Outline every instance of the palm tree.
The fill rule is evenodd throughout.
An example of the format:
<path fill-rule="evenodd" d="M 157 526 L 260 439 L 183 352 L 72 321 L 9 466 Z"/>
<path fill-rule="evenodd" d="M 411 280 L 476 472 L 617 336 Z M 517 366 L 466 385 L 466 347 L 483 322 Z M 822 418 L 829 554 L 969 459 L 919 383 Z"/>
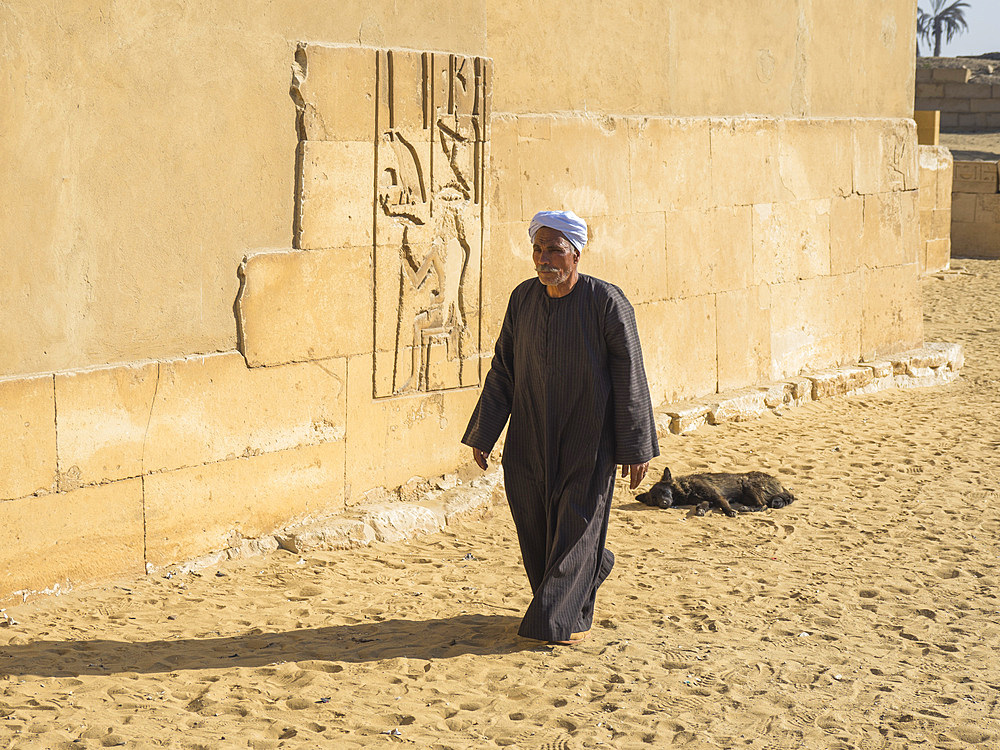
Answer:
<path fill-rule="evenodd" d="M 944 7 L 947 0 L 931 0 L 931 13 L 918 8 L 917 29 L 917 35 L 922 38 L 930 45 L 933 38 L 935 58 L 941 55 L 942 34 L 949 43 L 955 35 L 969 29 L 964 16 L 965 9 L 969 7 L 968 3 L 963 0 L 955 0 L 948 6 Z"/>

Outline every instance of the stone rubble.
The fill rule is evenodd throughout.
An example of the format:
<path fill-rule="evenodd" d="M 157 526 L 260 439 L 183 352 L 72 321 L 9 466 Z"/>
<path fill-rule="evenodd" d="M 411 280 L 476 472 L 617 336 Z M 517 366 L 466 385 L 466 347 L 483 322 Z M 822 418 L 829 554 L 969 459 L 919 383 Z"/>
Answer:
<path fill-rule="evenodd" d="M 493 504 L 504 502 L 502 475 L 498 463 L 489 471 L 465 485 L 453 473 L 429 481 L 416 478 L 407 483 L 439 488 L 427 491 L 420 500 L 406 500 L 407 494 L 394 495 L 386 490 L 342 513 L 304 519 L 277 532 L 254 539 L 244 539 L 235 534 L 227 548 L 184 563 L 160 569 L 147 565 L 147 574 L 172 575 L 195 572 L 229 560 L 257 556 L 281 549 L 300 555 L 315 551 L 357 548 L 376 542 L 398 542 L 438 531 L 462 518 L 487 511 Z"/>
<path fill-rule="evenodd" d="M 715 425 L 756 419 L 764 414 L 831 397 L 873 393 L 889 389 L 937 386 L 953 382 L 964 365 L 964 354 L 960 345 L 953 343 L 928 343 L 924 347 L 895 354 L 880 360 L 827 369 L 790 378 L 783 381 L 709 395 L 702 400 L 690 400 L 662 406 L 655 413 L 658 436 L 685 434 L 707 424 Z"/>

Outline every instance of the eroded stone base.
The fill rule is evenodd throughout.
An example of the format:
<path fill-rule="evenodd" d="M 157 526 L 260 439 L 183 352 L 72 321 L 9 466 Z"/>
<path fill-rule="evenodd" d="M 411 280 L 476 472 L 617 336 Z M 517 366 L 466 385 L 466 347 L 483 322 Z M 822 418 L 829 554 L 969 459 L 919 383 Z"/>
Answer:
<path fill-rule="evenodd" d="M 964 364 L 964 355 L 960 345 L 952 343 L 928 343 L 924 347 L 899 353 L 878 361 L 862 362 L 857 365 L 831 368 L 778 382 L 714 394 L 698 400 L 667 404 L 655 411 L 658 436 L 688 433 L 706 424 L 746 421 L 758 418 L 764 414 L 831 397 L 872 393 L 888 389 L 936 386 L 954 382 Z"/>

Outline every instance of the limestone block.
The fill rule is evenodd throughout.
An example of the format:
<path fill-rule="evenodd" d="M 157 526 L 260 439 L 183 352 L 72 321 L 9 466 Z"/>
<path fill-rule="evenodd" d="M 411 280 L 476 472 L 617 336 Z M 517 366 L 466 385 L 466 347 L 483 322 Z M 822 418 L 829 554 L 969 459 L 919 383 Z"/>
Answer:
<path fill-rule="evenodd" d="M 226 353 L 160 363 L 160 376 L 151 414 L 145 453 L 146 472 L 168 470 L 316 444 L 343 440 L 346 432 L 346 361 L 341 359 L 249 369 L 239 353 Z"/>
<path fill-rule="evenodd" d="M 794 200 L 804 200 L 827 199 L 833 196 L 846 196 L 852 194 L 853 144 L 852 124 L 850 120 L 832 118 L 814 119 L 782 118 L 778 123 L 779 151 L 779 170 L 781 182 Z"/>
<path fill-rule="evenodd" d="M 959 114 L 952 112 L 941 112 L 941 125 L 944 129 L 957 127 Z"/>
<path fill-rule="evenodd" d="M 770 409 L 774 409 L 786 403 L 790 400 L 790 394 L 792 386 L 788 383 L 782 382 L 767 384 L 758 388 L 764 395 L 764 404 Z"/>
<path fill-rule="evenodd" d="M 958 379 L 959 373 L 951 371 L 946 368 L 941 368 L 938 370 L 931 370 L 923 371 L 917 374 L 912 374 L 908 373 L 894 376 L 895 383 L 895 387 L 902 389 L 920 387 L 932 387 L 946 385 Z"/>
<path fill-rule="evenodd" d="M 237 319 L 240 326 L 241 351 L 251 367 L 356 355 L 371 350 L 373 342 L 371 323 L 373 312 L 372 273 L 372 247 L 340 247 L 310 251 L 281 251 L 256 253 L 245 258 L 240 271 L 243 282 L 237 301 Z"/>
<path fill-rule="evenodd" d="M 489 209 L 492 213 L 493 222 L 520 221 L 523 213 L 521 188 L 522 182 L 518 144 L 518 130 L 520 118 L 509 115 L 494 115 L 491 121 L 490 159 L 487 163 L 491 189 L 488 193 L 491 197 Z"/>
<path fill-rule="evenodd" d="M 65 493 L 0 502 L 0 600 L 16 591 L 44 590 L 55 584 L 65 585 L 120 576 L 140 576 L 143 572 L 143 525 L 141 480 L 134 479 L 85 488 Z"/>
<path fill-rule="evenodd" d="M 958 222 L 953 219 L 951 231 L 952 254 L 964 257 L 974 257 L 993 258 L 1000 257 L 1000 234 L 996 225 L 976 223 Z"/>
<path fill-rule="evenodd" d="M 799 91 L 801 84 L 794 85 L 792 91 L 801 98 L 793 99 L 801 107 L 822 114 L 909 117 L 912 112 L 915 66 L 903 61 L 912 57 L 913 39 L 908 27 L 915 26 L 915 12 L 897 2 L 873 6 L 861 0 L 850 0 L 842 3 L 814 3 L 808 8 L 801 6 L 795 39 L 796 77 L 803 76 L 808 85 L 804 91 Z M 838 58 L 865 62 L 847 69 L 838 63 Z M 877 80 L 870 73 L 874 70 L 883 71 L 884 77 Z M 794 7 L 788 11 L 794 16 L 798 15 Z"/>
<path fill-rule="evenodd" d="M 922 192 L 927 187 L 932 187 L 936 191 L 939 178 L 946 174 L 950 174 L 953 168 L 953 158 L 949 148 L 941 146 L 920 145 L 918 149 L 919 158 L 920 180 L 919 187 Z M 939 193 L 932 191 L 932 196 L 936 198 Z M 947 194 L 950 195 L 950 189 Z"/>
<path fill-rule="evenodd" d="M 881 267 L 901 264 L 907 261 L 911 253 L 915 254 L 916 248 L 907 244 L 904 239 L 904 223 L 902 209 L 902 195 L 898 192 L 868 194 L 864 196 L 864 246 L 863 265 L 870 267 Z"/>
<path fill-rule="evenodd" d="M 901 236 L 896 240 L 899 248 L 903 262 L 918 262 L 921 251 L 920 223 L 918 205 L 919 193 L 915 190 L 909 190 L 898 193 L 900 209 Z M 948 210 L 948 219 L 950 222 L 950 210 Z"/>
<path fill-rule="evenodd" d="M 527 233 L 528 223 L 520 221 L 491 225 L 491 241 L 484 246 L 482 301 L 482 327 L 481 348 L 484 353 L 491 354 L 499 334 L 511 291 L 521 282 L 535 275 L 530 241 Z M 585 273 L 589 262 L 587 257 L 581 256 L 581 263 Z"/>
<path fill-rule="evenodd" d="M 346 246 L 351 247 L 370 246 L 373 242 L 373 227 L 375 144 L 370 140 L 365 142 L 315 141 L 301 141 L 298 148 L 301 172 L 298 190 L 296 248 L 301 249 L 316 249 Z"/>
<path fill-rule="evenodd" d="M 711 160 L 710 143 L 710 120 L 706 118 L 646 118 L 630 121 L 630 174 L 632 189 L 632 210 L 638 212 L 698 209 L 707 207 L 710 197 L 711 182 L 706 178 Z"/>
<path fill-rule="evenodd" d="M 734 391 L 720 393 L 712 399 L 709 407 L 708 418 L 709 423 L 716 425 L 728 422 L 735 422 L 750 421 L 756 419 L 769 410 L 766 402 L 767 390 L 758 388 L 747 388 Z"/>
<path fill-rule="evenodd" d="M 954 165 L 953 158 L 950 150 L 944 149 L 939 149 L 939 155 L 941 160 L 937 178 L 937 193 L 936 198 L 937 208 L 949 208 L 952 202 Z"/>
<path fill-rule="evenodd" d="M 779 168 L 779 135 L 777 121 L 772 119 L 742 118 L 719 118 L 711 120 L 711 168 L 712 204 L 720 206 L 734 206 L 776 202 L 789 199 L 792 195 L 781 183 Z"/>
<path fill-rule="evenodd" d="M 658 437 L 662 438 L 672 434 L 672 416 L 666 413 L 654 411 L 654 423 Z"/>
<path fill-rule="evenodd" d="M 916 73 L 915 80 L 919 83 L 923 83 L 932 81 L 932 69 L 928 68 L 917 68 Z"/>
<path fill-rule="evenodd" d="M 949 364 L 949 354 L 948 350 L 941 347 L 933 347 L 925 346 L 908 353 L 909 359 L 907 366 L 908 369 L 935 369 Z"/>
<path fill-rule="evenodd" d="M 52 376 L 0 379 L 0 433 L 4 437 L 0 442 L 0 501 L 55 490 L 57 485 L 56 411 Z"/>
<path fill-rule="evenodd" d="M 332 517 L 283 529 L 275 534 L 279 547 L 295 554 L 326 550 L 347 549 L 365 546 L 377 540 L 375 530 L 363 520 Z"/>
<path fill-rule="evenodd" d="M 684 399 L 717 391 L 717 326 L 714 294 L 638 305 L 635 312 L 653 404 Z"/>
<path fill-rule="evenodd" d="M 929 80 L 922 81 L 918 78 L 915 89 L 915 95 L 918 99 L 935 97 L 936 98 L 941 98 L 945 96 L 945 88 L 943 83 L 934 83 Z M 919 126 L 919 121 L 916 117 L 913 119 L 917 120 Z"/>
<path fill-rule="evenodd" d="M 966 68 L 933 68 L 931 80 L 935 82 L 946 83 L 966 83 L 969 79 L 971 75 L 971 71 Z"/>
<path fill-rule="evenodd" d="M 925 250 L 925 266 L 924 271 L 929 273 L 946 269 L 950 266 L 951 252 L 951 239 L 949 238 L 931 240 L 926 243 Z"/>
<path fill-rule="evenodd" d="M 580 272 L 598 277 L 621 287 L 633 305 L 666 298 L 669 293 L 668 253 L 666 247 L 663 213 L 633 214 L 617 217 L 596 217 L 588 221 L 589 242 L 581 256 L 579 266 Z M 525 270 L 533 270 L 533 266 L 525 266 Z"/>
<path fill-rule="evenodd" d="M 850 395 L 863 389 L 875 380 L 872 368 L 861 366 L 846 366 L 822 370 L 814 373 L 806 373 L 805 375 L 812 383 L 812 400 L 818 400 L 833 396 Z"/>
<path fill-rule="evenodd" d="M 990 128 L 1000 128 L 1000 113 L 991 113 L 986 115 L 986 126 Z"/>
<path fill-rule="evenodd" d="M 695 430 L 708 423 L 708 416 L 712 404 L 703 402 L 680 402 L 667 405 L 661 413 L 669 417 L 668 424 L 668 431 L 672 434 L 684 434 Z"/>
<path fill-rule="evenodd" d="M 528 18 L 524 6 L 513 3 L 494 3 L 474 5 L 469 3 L 460 11 L 448 11 L 464 24 L 481 17 L 489 31 L 482 42 L 470 39 L 464 43 L 477 49 L 483 44 L 503 75 L 504 85 L 497 85 L 497 109 L 503 111 L 570 111 L 584 109 L 597 112 L 663 111 L 668 100 L 667 54 L 650 55 L 646 52 L 670 37 L 672 18 L 661 7 L 636 4 L 573 7 L 541 5 L 532 7 Z M 592 55 L 581 56 L 578 41 L 585 37 Z M 437 24 L 439 14 L 424 13 L 424 24 Z M 379 13 L 390 15 L 390 6 L 379 6 Z M 619 30 L 614 34 L 606 33 L 611 29 Z M 529 36 L 533 42 L 524 44 Z"/>
<path fill-rule="evenodd" d="M 301 124 L 301 138 L 310 141 L 375 141 L 376 49 L 357 47 L 332 47 L 315 44 L 300 44 L 297 51 L 292 90 Z"/>
<path fill-rule="evenodd" d="M 666 14 L 661 4 L 660 14 L 670 15 L 670 42 L 655 56 L 664 55 L 669 61 L 670 104 L 686 113 L 692 111 L 713 114 L 735 114 L 747 112 L 788 112 L 797 85 L 795 79 L 803 74 L 795 68 L 794 42 L 797 23 L 803 23 L 790 0 L 781 0 L 772 4 L 750 6 L 709 4 L 700 7 L 684 3 L 672 6 Z M 708 55 L 706 45 L 717 51 L 718 56 Z M 710 35 L 693 31 L 712 28 Z"/>
<path fill-rule="evenodd" d="M 996 113 L 1000 112 L 1000 99 L 984 98 L 979 98 L 977 99 L 973 99 L 970 103 L 970 111 L 973 113 L 985 112 L 986 113 Z"/>
<path fill-rule="evenodd" d="M 975 222 L 985 224 L 1000 224 L 1000 194 L 977 194 L 976 199 Z M 999 233 L 1000 227 L 995 227 Z"/>
<path fill-rule="evenodd" d="M 548 115 L 537 115 L 519 114 L 516 119 L 517 125 L 517 129 L 518 141 L 531 140 L 551 140 L 552 136 L 552 128 L 553 118 Z"/>
<path fill-rule="evenodd" d="M 971 223 L 975 222 L 976 206 L 976 202 L 977 194 L 968 192 L 955 192 L 952 194 L 951 211 L 951 218 L 952 222 L 964 222 Z"/>
<path fill-rule="evenodd" d="M 902 349 L 913 348 L 921 345 L 923 336 L 922 304 L 919 287 L 919 268 L 916 262 L 904 265 L 865 270 L 863 300 L 861 320 L 861 354 L 867 360 Z"/>
<path fill-rule="evenodd" d="M 443 510 L 416 503 L 386 503 L 358 509 L 362 514 L 362 520 L 374 530 L 378 541 L 394 543 L 402 541 L 412 537 L 433 533 L 442 529 L 446 525 Z"/>
<path fill-rule="evenodd" d="M 478 388 L 465 388 L 388 398 L 373 399 L 372 358 L 363 356 L 349 359 L 348 366 L 347 471 L 346 476 L 348 501 L 353 504 L 363 499 L 365 492 L 377 486 L 397 487 L 413 476 L 435 476 L 445 473 L 470 456 L 470 449 L 459 442 L 478 399 Z"/>
<path fill-rule="evenodd" d="M 792 377 L 784 380 L 788 387 L 786 393 L 787 397 L 786 404 L 797 407 L 812 400 L 812 381 L 806 377 Z"/>
<path fill-rule="evenodd" d="M 925 350 L 942 353 L 946 360 L 944 364 L 936 366 L 947 366 L 949 370 L 957 371 L 961 370 L 965 363 L 964 352 L 962 346 L 956 343 L 938 342 L 929 342 L 924 345 Z"/>
<path fill-rule="evenodd" d="M 522 220 L 528 221 L 536 211 L 557 208 L 574 210 L 578 215 L 587 217 L 624 215 L 630 211 L 629 160 L 629 129 L 625 120 L 608 118 L 599 123 L 589 119 L 564 117 L 552 119 L 550 140 L 521 140 L 518 149 L 522 173 Z"/>
<path fill-rule="evenodd" d="M 990 84 L 985 84 L 966 82 L 964 83 L 945 83 L 945 97 L 951 99 L 989 99 L 992 95 L 992 88 Z"/>
<path fill-rule="evenodd" d="M 833 275 L 853 272 L 865 263 L 865 197 L 860 194 L 846 197 L 832 197 L 830 207 L 830 271 Z"/>
<path fill-rule="evenodd" d="M 988 126 L 990 116 L 985 113 L 971 113 L 969 114 L 960 114 L 958 120 L 958 126 L 961 128 L 983 128 Z"/>
<path fill-rule="evenodd" d="M 752 281 L 752 223 L 750 206 L 726 206 L 702 210 L 669 211 L 664 215 L 666 254 L 665 283 L 658 298 L 672 299 L 744 288 Z"/>
<path fill-rule="evenodd" d="M 950 208 L 945 208 L 941 209 L 934 209 L 930 212 L 929 221 L 928 239 L 933 239 L 948 238 L 950 234 L 951 212 Z M 979 198 L 991 198 L 995 197 L 1000 198 L 1000 196 L 987 196 L 983 195 Z M 1000 209 L 1000 202 L 998 202 L 998 209 Z"/>
<path fill-rule="evenodd" d="M 136 477 L 143 473 L 143 449 L 158 376 L 158 363 L 148 363 L 55 374 L 56 424 L 58 437 L 60 466 L 64 476 L 72 476 L 74 482 L 85 485 Z"/>
<path fill-rule="evenodd" d="M 156 567 L 179 562 L 227 547 L 227 541 L 235 531 L 243 537 L 257 537 L 272 532 L 295 517 L 344 508 L 344 443 L 336 442 L 310 446 L 149 475 L 145 479 L 146 557 Z"/>
<path fill-rule="evenodd" d="M 893 365 L 892 360 L 886 359 L 885 360 L 867 361 L 863 361 L 858 365 L 871 369 L 873 377 L 875 380 L 888 377 L 894 374 Z"/>
<path fill-rule="evenodd" d="M 942 111 L 942 118 L 955 103 L 941 96 L 942 97 L 922 97 L 914 101 L 915 105 L 926 111 Z"/>
<path fill-rule="evenodd" d="M 771 314 L 771 380 L 779 380 L 798 373 L 808 367 L 820 367 L 835 362 L 857 361 L 860 353 L 860 334 L 857 323 L 861 310 L 861 273 L 824 277 L 772 285 L 770 302 Z"/>
<path fill-rule="evenodd" d="M 919 172 L 917 160 L 916 126 L 913 120 L 859 119 L 854 121 L 854 151 L 853 182 L 854 192 L 863 194 L 913 189 L 919 186 Z"/>
<path fill-rule="evenodd" d="M 446 525 L 452 525 L 469 516 L 477 514 L 482 515 L 495 505 L 505 504 L 506 500 L 502 479 L 502 471 L 495 466 L 490 472 L 467 485 L 462 485 L 451 491 L 445 492 L 439 499 L 440 506 L 443 510 Z"/>
<path fill-rule="evenodd" d="M 830 199 L 768 204 L 753 205 L 753 284 L 780 283 L 830 274 L 831 258 Z"/>
<path fill-rule="evenodd" d="M 770 291 L 767 285 L 717 294 L 718 389 L 725 391 L 761 381 L 769 377 L 771 360 Z"/>

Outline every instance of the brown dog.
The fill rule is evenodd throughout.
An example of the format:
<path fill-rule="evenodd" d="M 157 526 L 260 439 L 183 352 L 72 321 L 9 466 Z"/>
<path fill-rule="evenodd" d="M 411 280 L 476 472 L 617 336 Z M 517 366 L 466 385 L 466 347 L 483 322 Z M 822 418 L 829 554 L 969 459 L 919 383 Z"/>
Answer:
<path fill-rule="evenodd" d="M 696 515 L 704 515 L 710 507 L 718 507 L 729 517 L 735 516 L 739 512 L 759 511 L 765 508 L 782 508 L 796 499 L 774 476 L 758 471 L 739 473 L 702 473 L 673 478 L 667 467 L 661 479 L 647 491 L 638 495 L 635 499 L 653 507 L 666 508 L 679 505 L 694 505 Z"/>

